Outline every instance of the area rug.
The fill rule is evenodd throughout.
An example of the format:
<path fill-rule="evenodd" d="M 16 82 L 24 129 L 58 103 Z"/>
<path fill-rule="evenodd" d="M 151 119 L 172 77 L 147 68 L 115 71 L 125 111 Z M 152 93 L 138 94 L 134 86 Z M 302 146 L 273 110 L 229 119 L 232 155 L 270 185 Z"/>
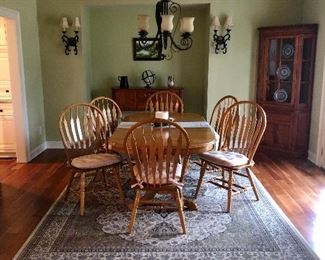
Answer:
<path fill-rule="evenodd" d="M 72 195 L 66 202 L 61 197 L 48 213 L 15 258 L 20 259 L 145 259 L 239 259 L 318 259 L 302 238 L 279 210 L 262 186 L 258 182 L 258 188 L 260 195 L 260 201 L 255 200 L 253 192 L 249 191 L 234 197 L 231 213 L 225 213 L 226 199 L 226 191 L 205 182 L 197 199 L 198 211 L 185 211 L 188 234 L 182 235 L 178 215 L 172 211 L 139 210 L 133 234 L 127 234 L 127 227 L 130 215 L 128 207 L 120 204 L 117 190 L 112 186 L 114 181 L 107 190 L 101 181 L 89 182 L 86 200 L 86 213 L 84 217 L 79 216 L 79 207 L 77 198 Z M 192 162 L 186 180 L 184 191 L 185 197 L 190 197 L 194 194 L 199 174 L 199 166 Z M 132 201 L 134 194 L 128 184 L 128 169 L 124 166 L 123 173 L 124 186 L 128 201 Z M 206 179 L 211 177 L 211 173 L 206 175 Z M 247 180 L 238 179 L 243 184 Z"/>

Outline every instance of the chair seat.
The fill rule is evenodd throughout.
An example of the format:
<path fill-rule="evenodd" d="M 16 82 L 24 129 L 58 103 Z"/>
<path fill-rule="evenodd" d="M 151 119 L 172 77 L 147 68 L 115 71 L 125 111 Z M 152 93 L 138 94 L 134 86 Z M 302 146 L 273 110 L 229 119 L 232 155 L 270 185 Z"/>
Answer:
<path fill-rule="evenodd" d="M 234 168 L 246 165 L 249 163 L 249 159 L 246 156 L 236 152 L 228 151 L 209 151 L 211 152 L 207 152 L 200 154 L 200 159 L 204 160 L 213 164 L 223 167 L 227 167 Z"/>
<path fill-rule="evenodd" d="M 168 182 L 167 178 L 166 165 L 163 165 L 161 180 L 159 179 L 159 175 L 160 174 L 156 173 L 156 179 L 154 179 L 154 174 L 150 174 L 150 171 L 149 174 L 148 179 L 147 181 L 145 177 L 144 178 L 145 172 L 143 169 L 141 175 L 142 173 L 143 178 L 141 178 L 140 174 L 139 174 L 137 166 L 135 164 L 133 167 L 134 174 L 138 183 L 151 185 L 158 184 L 159 182 L 162 184 L 175 184 L 175 180 L 176 182 L 180 180 L 182 169 L 182 164 L 179 164 L 178 162 L 176 169 L 175 177 L 176 178 L 172 179 L 172 172 L 173 166 L 170 167 L 169 180 Z"/>
<path fill-rule="evenodd" d="M 94 169 L 113 165 L 121 162 L 121 158 L 119 154 L 113 153 L 99 153 L 97 154 L 93 154 L 81 156 L 74 158 L 71 163 L 72 166 L 79 169 Z"/>

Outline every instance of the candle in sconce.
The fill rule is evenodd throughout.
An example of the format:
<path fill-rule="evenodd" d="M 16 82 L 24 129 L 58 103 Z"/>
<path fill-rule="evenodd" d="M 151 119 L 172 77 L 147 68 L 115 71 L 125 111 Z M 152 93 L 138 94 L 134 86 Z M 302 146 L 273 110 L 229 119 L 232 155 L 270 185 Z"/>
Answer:
<path fill-rule="evenodd" d="M 212 19 L 212 21 L 211 25 L 213 28 L 213 30 L 219 30 L 221 26 L 220 21 L 218 16 L 214 16 Z"/>
<path fill-rule="evenodd" d="M 227 29 L 230 29 L 234 26 L 233 21 L 233 20 L 232 16 L 228 16 L 226 19 L 225 25 L 223 26 Z"/>
<path fill-rule="evenodd" d="M 74 26 L 76 31 L 78 31 L 80 28 L 81 27 L 79 17 L 75 17 Z"/>
<path fill-rule="evenodd" d="M 67 31 L 65 30 L 69 28 L 69 26 L 68 22 L 67 17 L 62 17 L 62 20 L 61 24 L 63 31 Z"/>

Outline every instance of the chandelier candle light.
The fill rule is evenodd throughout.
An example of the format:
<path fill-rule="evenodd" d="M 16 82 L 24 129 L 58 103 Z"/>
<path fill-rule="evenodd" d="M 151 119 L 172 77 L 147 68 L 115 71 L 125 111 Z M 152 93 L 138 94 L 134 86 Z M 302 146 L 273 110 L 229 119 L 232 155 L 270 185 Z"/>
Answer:
<path fill-rule="evenodd" d="M 71 50 L 70 47 L 73 47 L 74 53 L 76 56 L 78 53 L 78 49 L 77 45 L 79 41 L 79 37 L 78 34 L 81 26 L 80 24 L 79 17 L 75 17 L 72 27 L 74 28 L 75 36 L 71 37 L 70 37 L 66 35 L 67 31 L 68 28 L 69 30 L 69 25 L 67 17 L 62 17 L 61 23 L 62 31 L 62 36 L 61 38 L 63 42 L 65 45 L 65 54 L 68 55 L 69 55 Z"/>
<path fill-rule="evenodd" d="M 155 38 L 148 38 L 147 37 L 149 30 L 149 25 L 150 17 L 147 15 L 138 15 L 138 30 L 140 42 L 143 48 L 147 48 L 152 47 L 153 44 L 157 44 L 157 48 L 159 49 L 159 53 L 161 53 L 161 60 L 165 59 L 171 59 L 171 55 L 166 54 L 167 47 L 171 48 L 169 52 L 176 51 L 184 51 L 190 49 L 192 45 L 192 40 L 191 35 L 194 30 L 194 17 L 184 17 L 180 18 L 180 24 L 181 40 L 177 44 L 174 38 L 175 30 L 173 22 L 174 16 L 177 14 L 181 15 L 181 6 L 177 3 L 170 0 L 161 0 L 157 2 L 156 7 L 155 15 L 157 26 L 157 32 Z M 152 45 L 148 45 L 149 39 L 153 41 Z M 177 20 L 177 26 L 179 21 Z"/>
<path fill-rule="evenodd" d="M 228 42 L 231 38 L 230 33 L 233 26 L 232 16 L 228 16 L 226 19 L 225 24 L 222 26 L 220 23 L 219 16 L 214 16 L 216 17 L 213 17 L 211 26 L 213 27 L 214 33 L 213 38 L 213 42 L 215 49 L 215 53 L 218 54 L 221 50 L 223 54 L 227 54 L 227 46 Z M 223 33 L 224 30 L 226 30 L 226 33 Z M 221 34 L 217 33 L 220 32 Z"/>

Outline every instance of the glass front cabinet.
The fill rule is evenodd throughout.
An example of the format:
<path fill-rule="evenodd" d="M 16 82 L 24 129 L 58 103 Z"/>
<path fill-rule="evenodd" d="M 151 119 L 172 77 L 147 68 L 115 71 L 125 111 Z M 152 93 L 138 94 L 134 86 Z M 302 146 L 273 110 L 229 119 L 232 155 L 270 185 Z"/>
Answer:
<path fill-rule="evenodd" d="M 317 32 L 318 26 L 314 24 L 304 25 L 265 27 L 259 28 L 259 33 L 260 37 L 259 44 L 258 77 L 257 92 L 257 101 L 265 110 L 267 115 L 268 123 L 261 147 L 265 151 L 272 151 L 285 154 L 294 157 L 307 155 L 309 136 L 311 104 L 312 97 L 314 66 L 315 53 Z"/>

